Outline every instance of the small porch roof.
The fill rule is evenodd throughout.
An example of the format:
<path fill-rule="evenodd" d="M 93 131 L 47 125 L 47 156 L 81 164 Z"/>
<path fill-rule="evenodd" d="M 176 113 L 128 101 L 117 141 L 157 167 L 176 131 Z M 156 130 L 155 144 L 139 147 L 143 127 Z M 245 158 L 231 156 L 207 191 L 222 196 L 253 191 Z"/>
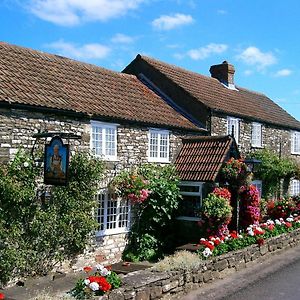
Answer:
<path fill-rule="evenodd" d="M 229 136 L 209 136 L 189 138 L 183 140 L 183 144 L 177 157 L 175 163 L 176 168 L 180 178 L 183 181 L 191 181 L 212 182 L 216 181 L 218 175 L 223 163 L 231 157 L 240 158 L 240 154 L 234 138 L 228 135 Z"/>

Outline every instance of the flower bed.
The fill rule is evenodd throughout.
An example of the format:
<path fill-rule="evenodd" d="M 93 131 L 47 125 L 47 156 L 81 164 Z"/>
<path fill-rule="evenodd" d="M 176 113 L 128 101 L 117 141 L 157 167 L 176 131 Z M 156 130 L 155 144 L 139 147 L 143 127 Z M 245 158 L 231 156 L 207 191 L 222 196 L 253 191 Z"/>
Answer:
<path fill-rule="evenodd" d="M 250 245 L 254 244 L 263 245 L 266 238 L 272 237 L 287 232 L 289 232 L 295 229 L 300 228 L 300 216 L 294 218 L 291 216 L 285 220 L 282 218 L 274 220 L 268 220 L 264 223 L 258 225 L 254 224 L 249 226 L 244 233 L 237 234 L 237 232 L 233 231 L 228 234 L 229 235 L 219 237 L 217 236 L 211 236 L 207 239 L 203 238 L 200 239 L 199 244 L 203 246 L 198 251 L 201 258 L 205 259 L 210 256 L 215 256 L 223 254 L 232 251 L 244 248 Z"/>

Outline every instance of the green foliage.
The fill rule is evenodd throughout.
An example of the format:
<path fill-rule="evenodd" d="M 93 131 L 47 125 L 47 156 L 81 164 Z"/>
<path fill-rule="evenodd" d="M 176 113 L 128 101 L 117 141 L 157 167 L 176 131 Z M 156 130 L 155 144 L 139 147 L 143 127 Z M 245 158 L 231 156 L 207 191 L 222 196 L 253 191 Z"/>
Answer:
<path fill-rule="evenodd" d="M 103 170 L 103 164 L 99 161 L 93 160 L 86 154 L 75 154 L 70 163 L 68 186 L 62 187 L 52 187 L 51 192 L 51 197 L 44 201 L 39 195 L 42 185 L 38 186 L 40 169 L 35 166 L 29 155 L 23 152 L 19 152 L 11 163 L 0 167 L 0 283 L 4 284 L 13 277 L 36 274 L 44 274 L 51 270 L 56 263 L 66 258 L 70 258 L 83 251 L 88 241 L 90 232 L 97 227 L 91 212 L 94 206 L 94 192 Z"/>
<path fill-rule="evenodd" d="M 252 154 L 252 157 L 261 160 L 261 165 L 260 163 L 255 172 L 255 177 L 262 179 L 263 183 L 263 196 L 267 197 L 271 195 L 278 194 L 280 190 L 280 180 L 282 179 L 289 182 L 292 177 L 297 176 L 299 167 L 295 161 L 289 158 L 280 157 L 275 153 L 268 149 L 261 149 Z M 287 187 L 286 190 L 287 193 Z"/>
<path fill-rule="evenodd" d="M 145 164 L 140 167 L 135 173 L 141 176 L 147 181 L 150 194 L 148 198 L 142 203 L 135 205 L 136 219 L 132 227 L 128 246 L 124 254 L 124 259 L 145 260 L 150 260 L 157 259 L 164 252 L 172 248 L 171 236 L 174 231 L 172 227 L 172 218 L 178 207 L 180 198 L 178 185 L 179 181 L 174 166 L 170 165 L 165 166 L 161 166 L 153 164 Z"/>
<path fill-rule="evenodd" d="M 209 219 L 213 218 L 215 222 L 219 222 L 224 223 L 230 219 L 231 217 L 232 208 L 229 203 L 228 199 L 223 198 L 218 196 L 213 193 L 211 193 L 203 200 L 202 207 L 202 213 L 205 217 Z"/>

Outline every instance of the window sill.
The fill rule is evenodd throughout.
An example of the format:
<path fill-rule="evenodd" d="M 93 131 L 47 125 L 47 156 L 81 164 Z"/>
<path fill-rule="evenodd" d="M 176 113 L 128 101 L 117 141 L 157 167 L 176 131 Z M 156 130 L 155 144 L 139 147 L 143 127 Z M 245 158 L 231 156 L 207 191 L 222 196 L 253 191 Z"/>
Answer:
<path fill-rule="evenodd" d="M 262 146 L 255 145 L 251 145 L 251 148 L 260 149 L 264 149 L 264 146 L 260 145 Z"/>
<path fill-rule="evenodd" d="M 120 161 L 121 160 L 116 157 L 107 157 L 99 155 L 94 155 L 94 157 L 100 159 L 104 161 L 117 162 L 118 162 Z"/>
<path fill-rule="evenodd" d="M 123 228 L 125 229 L 119 228 L 121 229 L 114 229 L 110 230 L 98 231 L 95 233 L 96 237 L 102 237 L 115 235 L 127 233 L 131 230 L 128 228 Z"/>
<path fill-rule="evenodd" d="M 192 217 L 184 216 L 180 216 L 176 218 L 177 220 L 190 221 L 195 221 L 197 222 L 201 220 L 201 218 L 199 217 Z"/>
<path fill-rule="evenodd" d="M 169 159 L 165 160 L 160 159 L 156 159 L 148 158 L 148 162 L 153 163 L 163 163 L 170 164 L 171 163 Z"/>
<path fill-rule="evenodd" d="M 292 155 L 300 155 L 300 152 L 291 152 Z"/>

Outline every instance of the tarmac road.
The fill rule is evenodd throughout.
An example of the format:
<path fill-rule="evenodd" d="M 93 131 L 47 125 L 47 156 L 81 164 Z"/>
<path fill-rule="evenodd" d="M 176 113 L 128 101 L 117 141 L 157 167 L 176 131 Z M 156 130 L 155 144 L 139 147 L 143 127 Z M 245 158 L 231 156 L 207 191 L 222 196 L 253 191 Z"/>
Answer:
<path fill-rule="evenodd" d="M 257 264 L 255 264 L 224 279 L 218 280 L 183 297 L 180 299 L 187 300 L 194 300 L 198 299 L 205 300 L 273 300 L 300 300 L 300 246 L 296 247 L 271 256 L 266 260 Z"/>

